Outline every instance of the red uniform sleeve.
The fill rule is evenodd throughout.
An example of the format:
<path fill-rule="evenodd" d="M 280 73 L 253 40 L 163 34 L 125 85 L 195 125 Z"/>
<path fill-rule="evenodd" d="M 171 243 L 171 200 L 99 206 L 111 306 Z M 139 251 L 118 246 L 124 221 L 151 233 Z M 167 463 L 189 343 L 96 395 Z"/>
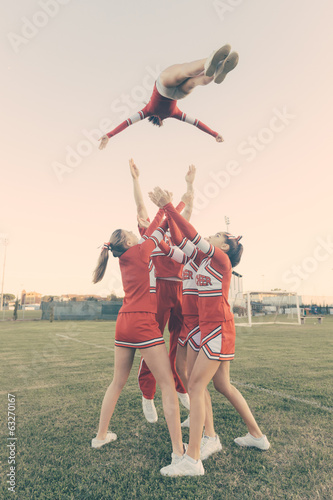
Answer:
<path fill-rule="evenodd" d="M 187 115 L 178 108 L 176 108 L 176 109 L 171 116 L 177 119 L 185 122 L 195 126 L 204 132 L 211 135 L 216 138 L 219 134 L 211 129 L 206 125 L 202 122 Z"/>
<path fill-rule="evenodd" d="M 139 244 L 140 248 L 139 249 L 141 258 L 143 261 L 148 262 L 150 258 L 150 256 L 153 250 L 159 245 L 163 238 L 165 233 L 163 229 L 159 227 L 152 233 L 153 234 L 142 242 L 144 243 Z"/>
<path fill-rule="evenodd" d="M 114 129 L 106 134 L 109 138 L 110 138 L 121 132 L 128 127 L 133 124 L 141 120 L 145 119 L 148 115 L 147 110 L 147 106 L 144 107 L 144 108 L 133 115 L 126 120 L 124 121 Z"/>
<path fill-rule="evenodd" d="M 158 245 L 160 250 L 168 257 L 180 264 L 186 264 L 189 260 L 189 259 L 180 249 L 175 247 L 173 248 L 168 245 L 163 239 Z"/>
<path fill-rule="evenodd" d="M 231 264 L 229 258 L 226 253 L 222 251 L 222 250 L 211 245 L 199 235 L 195 229 L 182 215 L 177 212 L 171 203 L 168 203 L 164 208 L 165 212 L 171 216 L 174 220 L 185 237 L 189 239 L 198 249 L 209 257 L 213 258 L 225 270 L 231 270 Z"/>
<path fill-rule="evenodd" d="M 171 235 L 172 240 L 175 245 L 178 246 L 182 243 L 183 240 L 183 236 L 177 225 L 174 220 L 168 212 L 166 212 L 166 214 Z"/>
<path fill-rule="evenodd" d="M 143 237 L 145 241 L 140 244 L 140 253 L 141 257 L 144 261 L 148 261 L 150 256 L 152 252 L 160 243 L 163 239 L 168 224 L 167 219 L 161 223 L 164 213 L 164 209 L 159 209 L 155 217 L 147 229 Z"/>
<path fill-rule="evenodd" d="M 181 213 L 185 207 L 186 206 L 184 202 L 182 201 L 180 201 L 176 207 L 175 207 L 177 211 L 177 212 Z"/>
<path fill-rule="evenodd" d="M 164 211 L 163 209 L 159 209 L 155 217 L 151 223 L 150 223 L 149 227 L 145 230 L 144 234 L 148 237 L 154 232 L 161 223 L 164 216 Z"/>

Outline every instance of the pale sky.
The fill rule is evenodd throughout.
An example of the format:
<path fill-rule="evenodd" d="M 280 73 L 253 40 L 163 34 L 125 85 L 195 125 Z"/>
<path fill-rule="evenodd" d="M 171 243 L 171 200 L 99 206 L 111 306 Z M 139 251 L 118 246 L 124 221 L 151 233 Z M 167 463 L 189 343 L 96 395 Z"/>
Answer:
<path fill-rule="evenodd" d="M 244 288 L 248 290 L 280 288 L 306 295 L 333 295 L 332 152 L 332 33 L 333 3 L 327 0 L 271 0 L 234 1 L 192 0 L 99 1 L 77 0 L 19 0 L 2 6 L 1 27 L 1 52 L 3 67 L 1 82 L 2 117 L 0 237 L 9 237 L 4 292 L 18 294 L 24 289 L 44 294 L 87 293 L 101 294 L 119 291 L 118 262 L 111 257 L 105 279 L 98 285 L 91 284 L 91 275 L 99 254 L 98 246 L 108 239 L 114 228 L 136 229 L 136 213 L 127 159 L 133 157 L 141 171 L 141 183 L 150 216 L 154 215 L 156 208 L 148 199 L 147 192 L 157 184 L 172 191 L 176 202 L 185 190 L 184 176 L 190 163 L 197 166 L 196 192 L 197 198 L 192 223 L 203 236 L 225 229 L 224 217 L 229 215 L 231 232 L 243 235 L 244 255 L 236 271 L 244 275 Z M 172 64 L 203 58 L 226 42 L 241 55 L 239 65 L 221 85 L 212 84 L 195 89 L 191 95 L 178 103 L 181 109 L 221 133 L 226 141 L 221 144 L 190 125 L 169 118 L 160 130 L 145 121 L 134 125 L 111 140 L 103 152 L 86 138 L 90 131 L 100 129 L 103 119 L 112 122 L 107 132 L 148 102 L 157 72 Z M 0 280 L 2 276 L 4 248 L 0 240 Z M 59 174 L 61 164 L 68 170 Z"/>

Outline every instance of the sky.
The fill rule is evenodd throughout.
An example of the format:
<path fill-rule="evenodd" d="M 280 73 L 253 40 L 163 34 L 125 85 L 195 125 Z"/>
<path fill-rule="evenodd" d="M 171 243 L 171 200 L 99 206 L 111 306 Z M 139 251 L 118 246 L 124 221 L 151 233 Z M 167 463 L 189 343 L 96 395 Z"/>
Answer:
<path fill-rule="evenodd" d="M 136 212 L 127 160 L 132 157 L 140 169 L 140 180 L 149 214 L 153 216 L 157 208 L 148 200 L 147 192 L 157 185 L 173 191 L 176 202 L 186 189 L 184 178 L 189 164 L 197 166 L 195 209 L 191 221 L 202 236 L 225 230 L 225 215 L 230 218 L 229 232 L 243 236 L 244 255 L 236 271 L 242 274 L 246 290 L 279 288 L 305 295 L 333 295 L 332 152 L 332 29 L 333 5 L 331 1 L 287 0 L 218 1 L 180 0 L 111 1 L 107 0 L 19 0 L 2 6 L 0 51 L 3 68 L 0 86 L 2 117 L 1 123 L 0 276 L 3 280 L 4 242 L 8 238 L 3 292 L 20 294 L 22 289 L 53 295 L 72 293 L 106 295 L 114 291 L 121 292 L 117 259 L 110 258 L 106 275 L 101 283 L 93 286 L 91 278 L 102 244 L 117 227 L 136 231 Z M 221 85 L 213 84 L 196 88 L 191 95 L 178 103 L 181 109 L 224 135 L 224 143 L 219 144 L 210 136 L 185 123 L 168 118 L 160 130 L 145 121 L 134 125 L 112 139 L 104 151 L 98 150 L 96 138 L 142 108 L 149 99 L 154 81 L 161 70 L 173 64 L 204 58 L 227 42 L 239 53 L 239 64 Z"/>

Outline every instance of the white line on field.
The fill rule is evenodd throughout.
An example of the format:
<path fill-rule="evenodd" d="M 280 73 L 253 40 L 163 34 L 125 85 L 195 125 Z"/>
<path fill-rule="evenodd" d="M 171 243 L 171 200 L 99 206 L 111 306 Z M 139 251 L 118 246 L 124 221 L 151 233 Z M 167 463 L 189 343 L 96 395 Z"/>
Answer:
<path fill-rule="evenodd" d="M 107 347 L 91 343 L 90 343 L 76 339 L 72 337 L 64 335 L 58 334 L 55 335 L 61 337 L 62 337 L 70 340 L 85 344 L 99 348 L 101 348 L 107 350 L 114 351 L 114 348 Z"/>
<path fill-rule="evenodd" d="M 333 413 L 333 408 L 324 406 L 318 403 L 308 400 L 289 395 L 285 394 L 275 391 L 257 386 L 253 384 L 245 383 L 231 380 L 232 384 L 240 386 L 269 394 L 279 397 L 298 402 L 308 405 L 313 406 L 326 411 Z M 56 334 L 57 336 L 88 345 L 107 350 L 114 351 L 114 348 L 107 347 L 79 340 L 69 336 L 58 334 Z"/>
<path fill-rule="evenodd" d="M 248 388 L 267 393 L 276 396 L 294 401 L 306 404 L 307 405 L 313 406 L 326 411 L 333 413 L 333 408 L 331 407 L 324 406 L 316 402 L 304 399 L 289 395 L 284 394 L 277 391 L 270 390 L 270 389 L 263 388 L 256 386 L 253 384 L 244 383 L 235 381 L 231 381 L 233 385 L 237 385 Z"/>

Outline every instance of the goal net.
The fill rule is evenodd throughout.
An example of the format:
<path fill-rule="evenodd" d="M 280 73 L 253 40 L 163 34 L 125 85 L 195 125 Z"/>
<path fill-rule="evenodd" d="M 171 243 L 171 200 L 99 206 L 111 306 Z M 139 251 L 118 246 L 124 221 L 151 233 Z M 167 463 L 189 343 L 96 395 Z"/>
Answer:
<path fill-rule="evenodd" d="M 234 316 L 236 326 L 246 326 L 251 327 L 252 325 L 283 324 L 296 325 L 301 324 L 300 314 L 299 299 L 297 293 L 287 292 L 272 292 L 251 291 L 247 292 L 237 291 L 230 298 L 230 303 Z"/>

